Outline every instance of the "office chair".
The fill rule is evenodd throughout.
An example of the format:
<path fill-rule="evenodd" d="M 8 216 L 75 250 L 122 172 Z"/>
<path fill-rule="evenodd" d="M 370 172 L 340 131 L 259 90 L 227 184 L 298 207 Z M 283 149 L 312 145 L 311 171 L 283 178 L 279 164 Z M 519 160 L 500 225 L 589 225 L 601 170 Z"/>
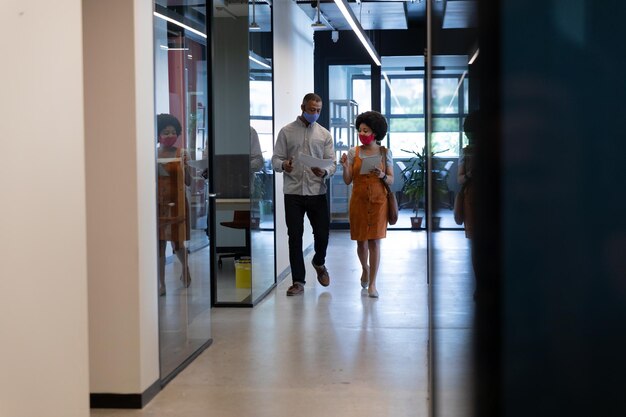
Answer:
<path fill-rule="evenodd" d="M 450 181 L 455 179 L 453 174 L 451 173 L 451 169 L 454 164 L 454 161 L 447 161 L 444 166 L 439 172 L 438 181 L 438 185 L 443 193 L 447 196 L 447 201 L 443 201 L 441 202 L 444 207 L 451 209 L 453 209 L 454 203 L 454 191 L 450 187 Z"/>
<path fill-rule="evenodd" d="M 243 256 L 250 256 L 251 252 L 250 239 L 250 216 L 251 212 L 248 210 L 235 210 L 233 214 L 233 220 L 231 221 L 220 222 L 221 225 L 227 227 L 237 229 L 245 229 L 245 252 L 240 252 L 220 254 L 218 258 L 218 268 L 221 269 L 223 264 L 222 259 L 232 257 L 236 259 Z"/>

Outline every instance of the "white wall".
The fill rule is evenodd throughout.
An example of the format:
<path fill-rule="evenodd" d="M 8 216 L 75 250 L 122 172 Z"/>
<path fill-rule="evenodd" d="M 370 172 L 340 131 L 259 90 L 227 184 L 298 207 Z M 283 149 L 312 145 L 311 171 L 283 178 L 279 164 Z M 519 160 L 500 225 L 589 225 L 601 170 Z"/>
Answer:
<path fill-rule="evenodd" d="M 276 137 L 281 127 L 293 121 L 301 113 L 300 106 L 304 95 L 310 92 L 314 92 L 314 83 L 313 79 L 314 71 L 314 52 L 312 22 L 294 2 L 287 0 L 275 0 L 273 9 L 274 13 L 273 29 L 274 45 L 274 90 L 275 122 L 275 135 Z M 283 181 L 282 174 L 276 174 L 276 248 L 277 268 L 278 274 L 289 267 L 287 235 L 287 230 L 284 217 Z M 313 243 L 312 233 L 308 220 L 305 220 L 305 231 L 303 239 L 303 249 Z"/>
<path fill-rule="evenodd" d="M 140 394 L 159 379 L 157 281 L 157 257 L 155 157 L 152 14 L 152 2 L 145 0 L 84 0 L 85 106 L 89 296 L 90 388 L 92 393 Z"/>
<path fill-rule="evenodd" d="M 0 49 L 3 53 L 0 77 L 3 81 L 0 105 L 0 118 L 3 161 L 0 165 L 0 187 L 2 193 L 0 209 L 0 334 L 2 339 L 0 353 L 0 417 L 60 416 L 69 417 L 89 416 L 87 307 L 87 286 L 85 204 L 82 45 L 81 0 L 0 1 Z"/>

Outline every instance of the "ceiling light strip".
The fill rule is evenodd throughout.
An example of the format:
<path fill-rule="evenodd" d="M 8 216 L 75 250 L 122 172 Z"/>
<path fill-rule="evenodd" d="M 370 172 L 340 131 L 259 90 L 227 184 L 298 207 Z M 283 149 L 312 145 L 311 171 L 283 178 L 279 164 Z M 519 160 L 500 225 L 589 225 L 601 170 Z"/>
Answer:
<path fill-rule="evenodd" d="M 356 17 L 347 3 L 346 0 L 333 0 L 339 9 L 342 13 L 344 17 L 351 27 L 367 51 L 376 65 L 381 66 L 380 58 L 369 38 L 365 34 L 361 26 Z"/>
<path fill-rule="evenodd" d="M 404 114 L 403 108 L 400 103 L 396 94 L 393 88 L 389 78 L 386 72 L 384 71 L 383 70 L 382 74 L 389 89 L 392 97 L 396 103 L 399 109 L 398 111 L 400 114 Z"/>
<path fill-rule="evenodd" d="M 178 26 L 196 34 L 206 39 L 207 35 L 204 33 L 185 24 L 181 22 L 164 15 L 157 12 L 153 12 L 154 16 L 166 21 L 174 24 Z"/>
<path fill-rule="evenodd" d="M 468 65 L 472 65 L 477 58 L 479 54 L 479 48 L 477 48 L 475 52 L 471 58 L 470 59 L 468 63 Z"/>
<path fill-rule="evenodd" d="M 251 54 L 249 56 L 249 60 L 250 60 L 267 69 L 271 69 L 271 66 L 264 62 L 263 62 L 255 57 Z"/>
<path fill-rule="evenodd" d="M 464 80 L 468 73 L 466 69 L 462 74 L 457 85 L 454 93 L 450 100 L 450 101 L 446 109 L 446 113 L 448 113 L 452 111 L 452 106 L 455 99 L 458 95 L 459 89 L 460 89 L 462 85 Z"/>

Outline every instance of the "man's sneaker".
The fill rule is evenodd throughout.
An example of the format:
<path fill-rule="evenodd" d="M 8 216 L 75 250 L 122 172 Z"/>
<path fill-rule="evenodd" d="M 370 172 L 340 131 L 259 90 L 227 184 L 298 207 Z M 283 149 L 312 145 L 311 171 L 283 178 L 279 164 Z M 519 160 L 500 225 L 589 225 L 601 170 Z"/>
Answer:
<path fill-rule="evenodd" d="M 286 293 L 287 296 L 294 296 L 303 294 L 304 290 L 304 286 L 300 283 L 296 282 L 291 286 L 288 289 Z"/>
<path fill-rule="evenodd" d="M 320 266 L 316 265 L 312 262 L 312 264 L 315 269 L 317 273 L 317 279 L 320 284 L 325 287 L 329 286 L 330 280 L 327 268 L 323 265 Z"/>

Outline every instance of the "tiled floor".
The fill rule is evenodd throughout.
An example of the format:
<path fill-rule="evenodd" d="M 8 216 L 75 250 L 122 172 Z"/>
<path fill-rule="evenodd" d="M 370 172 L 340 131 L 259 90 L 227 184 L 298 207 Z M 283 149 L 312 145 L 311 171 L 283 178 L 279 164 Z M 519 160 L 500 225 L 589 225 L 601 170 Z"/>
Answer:
<path fill-rule="evenodd" d="M 471 275 L 466 271 L 468 264 L 467 244 L 462 232 L 439 232 L 433 235 L 437 257 L 433 282 L 434 300 L 446 310 L 435 310 L 434 340 L 429 341 L 426 271 L 426 232 L 390 231 L 382 246 L 383 253 L 378 287 L 380 299 L 365 297 L 359 284 L 360 270 L 355 249 L 347 231 L 333 231 L 327 261 L 332 283 L 326 289 L 318 284 L 308 258 L 307 284 L 304 296 L 286 297 L 285 292 L 290 283 L 289 276 L 263 301 L 252 309 L 214 308 L 211 312 L 213 345 L 172 381 L 142 410 L 91 410 L 92 417 L 152 416 L 157 417 L 256 417 L 311 416 L 405 417 L 429 415 L 429 371 L 433 371 L 437 416 L 463 417 L 468 415 L 470 373 L 467 365 L 472 303 Z M 435 360 L 429 369 L 428 343 L 436 348 Z"/>

